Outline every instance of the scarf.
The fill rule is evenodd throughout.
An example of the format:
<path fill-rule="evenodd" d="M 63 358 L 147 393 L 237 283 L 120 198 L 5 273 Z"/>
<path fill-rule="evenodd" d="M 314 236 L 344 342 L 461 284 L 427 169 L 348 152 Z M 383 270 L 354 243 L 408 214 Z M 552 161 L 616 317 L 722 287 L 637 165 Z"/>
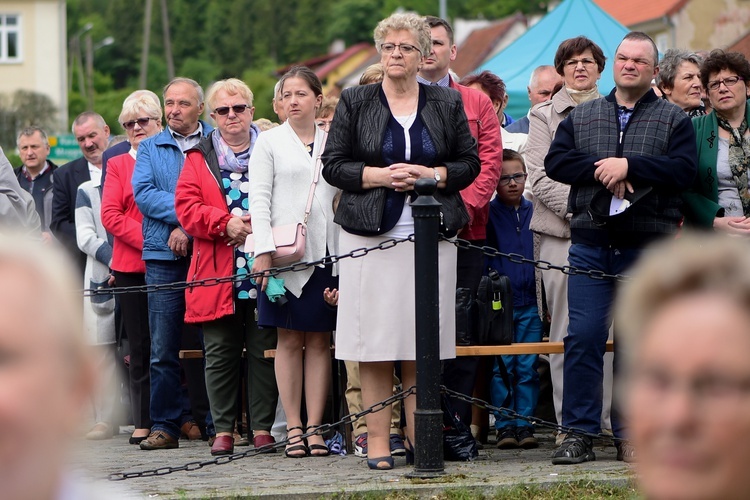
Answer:
<path fill-rule="evenodd" d="M 250 146 L 247 151 L 237 154 L 233 152 L 229 146 L 224 140 L 218 130 L 211 134 L 213 145 L 217 155 L 219 167 L 222 170 L 237 173 L 246 173 L 248 169 L 249 159 L 256 141 L 259 131 L 255 124 L 251 124 L 250 133 Z"/>
<path fill-rule="evenodd" d="M 726 119 L 716 113 L 718 126 L 730 133 L 730 137 L 728 157 L 728 162 L 733 176 L 736 183 L 739 195 L 743 208 L 743 212 L 745 216 L 750 216 L 750 193 L 748 189 L 748 168 L 750 165 L 750 143 L 744 139 L 744 135 L 748 128 L 748 123 L 745 117 L 738 128 L 733 128 Z"/>
<path fill-rule="evenodd" d="M 565 87 L 572 100 L 578 105 L 583 103 L 600 97 L 597 85 L 592 88 L 593 89 L 581 91 Z"/>

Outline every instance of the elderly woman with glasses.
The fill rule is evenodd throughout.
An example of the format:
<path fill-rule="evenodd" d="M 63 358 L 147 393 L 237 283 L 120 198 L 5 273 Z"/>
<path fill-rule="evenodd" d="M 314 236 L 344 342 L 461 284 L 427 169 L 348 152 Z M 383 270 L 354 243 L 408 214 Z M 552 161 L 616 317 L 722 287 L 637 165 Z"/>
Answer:
<path fill-rule="evenodd" d="M 253 122 L 253 94 L 244 82 L 231 78 L 213 83 L 205 100 L 218 127 L 188 153 L 175 191 L 175 207 L 180 224 L 193 238 L 193 254 L 188 275 L 192 281 L 250 273 L 250 264 L 243 248 L 247 235 L 252 232 L 249 210 L 249 181 L 248 164 L 260 132 Z M 247 350 L 247 387 L 254 447 L 258 448 L 275 442 L 270 432 L 274 420 L 277 398 L 273 360 L 265 358 L 264 351 L 275 347 L 276 333 L 274 329 L 259 329 L 256 321 L 257 291 L 249 279 L 235 282 L 225 282 L 215 286 L 190 288 L 186 292 L 186 322 L 203 324 L 206 364 L 205 375 L 210 407 L 216 431 L 216 438 L 211 448 L 211 455 L 224 455 L 234 453 L 233 434 L 243 348 Z"/>
<path fill-rule="evenodd" d="M 750 189 L 748 183 L 748 168 L 750 164 L 750 131 L 747 124 L 750 119 L 750 108 L 747 103 L 750 74 L 750 64 L 742 53 L 714 50 L 706 58 L 701 68 L 701 82 L 706 89 L 714 112 L 693 120 L 698 152 L 698 173 L 692 189 L 683 194 L 686 222 L 693 226 L 741 235 L 750 235 Z"/>
<path fill-rule="evenodd" d="M 702 98 L 702 86 L 700 78 L 700 70 L 701 58 L 697 54 L 681 49 L 668 49 L 659 64 L 659 72 L 656 78 L 656 83 L 664 98 L 680 107 L 691 117 L 701 116 L 705 114 Z"/>
<path fill-rule="evenodd" d="M 138 90 L 129 95 L 124 101 L 119 120 L 127 135 L 130 148 L 128 153 L 110 158 L 102 196 L 101 215 L 102 225 L 113 238 L 112 269 L 116 285 L 124 287 L 145 285 L 145 265 L 142 259 L 143 242 L 142 225 L 143 217 L 135 202 L 131 180 L 138 150 L 141 141 L 162 131 L 162 113 L 160 101 L 157 95 L 147 90 Z M 130 439 L 130 444 L 138 444 L 149 436 L 151 424 L 150 415 L 150 332 L 149 327 L 147 293 L 128 293 L 119 296 L 119 300 L 124 326 L 130 346 L 130 360 L 129 369 L 131 410 L 135 430 Z"/>
<path fill-rule="evenodd" d="M 379 23 L 373 34 L 384 71 L 383 82 L 343 90 L 324 155 L 324 178 L 344 191 L 334 220 L 341 225 L 340 248 L 342 252 L 375 245 L 391 238 L 405 238 L 415 232 L 410 203 L 415 198 L 414 185 L 418 179 L 435 179 L 438 188 L 435 196 L 442 204 L 442 233 L 451 237 L 470 220 L 459 191 L 473 182 L 480 169 L 475 140 L 471 135 L 460 95 L 449 89 L 418 84 L 416 75 L 425 55 L 431 52 L 431 31 L 424 19 L 414 14 L 395 14 Z M 403 243 L 385 252 L 373 252 L 362 258 L 342 260 L 340 264 L 340 297 L 337 327 L 336 358 L 359 362 L 363 402 L 366 407 L 391 396 L 394 361 L 401 361 L 403 387 L 411 387 L 415 381 L 415 316 L 414 249 L 412 243 Z M 441 324 L 440 333 L 440 358 L 455 358 L 455 315 L 456 249 L 449 241 L 439 243 Z M 366 415 L 368 434 L 368 468 L 381 470 L 393 468 L 389 439 L 390 413 L 384 411 Z M 413 449 L 415 400 L 413 396 L 405 400 L 408 439 L 407 462 Z"/>

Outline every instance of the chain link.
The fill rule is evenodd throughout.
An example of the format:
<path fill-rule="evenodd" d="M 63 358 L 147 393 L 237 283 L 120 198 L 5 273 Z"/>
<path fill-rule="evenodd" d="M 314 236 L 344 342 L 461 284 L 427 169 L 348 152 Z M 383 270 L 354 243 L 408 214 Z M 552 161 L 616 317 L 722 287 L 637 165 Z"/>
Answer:
<path fill-rule="evenodd" d="M 568 275 L 584 275 L 597 280 L 610 280 L 623 282 L 631 280 L 629 276 L 620 274 L 608 274 L 603 271 L 594 269 L 590 270 L 584 270 L 568 265 L 560 266 L 544 260 L 536 260 L 527 258 L 520 254 L 514 253 L 504 253 L 492 247 L 475 245 L 466 240 L 458 239 L 449 239 L 441 235 L 440 238 L 454 244 L 457 248 L 466 250 L 471 249 L 481 251 L 485 256 L 492 257 L 503 257 L 516 264 L 529 264 L 543 271 L 550 270 L 556 270 Z"/>
<path fill-rule="evenodd" d="M 404 390 L 357 413 L 344 416 L 338 422 L 320 425 L 310 432 L 258 448 L 235 454 L 222 456 L 211 460 L 190 462 L 179 466 L 167 466 L 154 469 L 131 472 L 125 472 L 113 473 L 108 476 L 108 481 L 121 481 L 136 478 L 162 476 L 178 472 L 193 471 L 200 470 L 207 466 L 227 464 L 244 458 L 256 456 L 286 446 L 292 439 L 296 441 L 315 435 L 322 435 L 342 425 L 350 425 L 360 418 L 372 413 L 382 411 L 397 401 L 401 401 L 412 395 L 416 394 L 416 387 L 412 386 L 408 389 Z"/>
<path fill-rule="evenodd" d="M 327 266 L 337 263 L 342 259 L 363 257 L 373 251 L 387 250 L 407 241 L 414 242 L 414 234 L 404 238 L 394 238 L 383 241 L 376 246 L 359 248 L 342 255 L 329 255 L 315 261 L 298 263 L 269 269 L 264 272 L 240 274 L 217 278 L 209 278 L 192 281 L 182 281 L 162 284 L 125 287 L 86 289 L 82 290 L 83 296 L 88 297 L 104 294 L 119 295 L 129 293 L 149 293 L 166 290 L 181 290 L 201 286 L 213 286 L 229 282 L 233 283 L 263 276 L 276 276 L 285 272 L 299 272 L 316 266 Z"/>
<path fill-rule="evenodd" d="M 483 409 L 498 413 L 503 416 L 512 419 L 519 419 L 533 424 L 538 427 L 542 427 L 558 431 L 565 434 L 586 437 L 592 439 L 610 440 L 616 443 L 623 440 L 610 435 L 602 433 L 597 434 L 588 432 L 577 428 L 563 426 L 535 417 L 524 416 L 510 409 L 502 407 L 495 406 L 490 403 L 479 398 L 468 396 L 441 386 L 441 390 L 444 394 L 477 407 Z"/>

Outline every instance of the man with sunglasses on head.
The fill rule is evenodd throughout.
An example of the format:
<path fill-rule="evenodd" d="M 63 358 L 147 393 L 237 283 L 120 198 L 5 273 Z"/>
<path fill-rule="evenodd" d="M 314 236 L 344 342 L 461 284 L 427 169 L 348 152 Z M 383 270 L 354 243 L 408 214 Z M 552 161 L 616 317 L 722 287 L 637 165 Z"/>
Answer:
<path fill-rule="evenodd" d="M 448 22 L 438 17 L 428 16 L 424 18 L 431 29 L 432 41 L 432 51 L 425 56 L 417 78 L 421 84 L 449 87 L 460 92 L 472 135 L 476 138 L 481 172 L 470 186 L 461 191 L 461 196 L 470 216 L 470 221 L 457 236 L 481 247 L 486 239 L 486 227 L 489 216 L 489 203 L 495 191 L 501 172 L 503 149 L 499 120 L 490 100 L 483 92 L 458 84 L 449 73 L 451 62 L 456 58 L 453 30 Z M 444 382 L 449 388 L 471 396 L 475 385 L 480 357 L 460 357 L 444 361 Z M 482 274 L 484 258 L 477 250 L 458 248 L 457 287 L 469 289 L 470 296 L 475 297 Z M 472 419 L 472 409 L 470 404 L 454 401 L 455 408 L 463 422 L 470 426 Z M 465 337 L 456 340 L 462 344 L 471 343 L 472 332 L 465 332 Z"/>
<path fill-rule="evenodd" d="M 652 39 L 642 32 L 630 32 L 622 41 L 615 52 L 614 71 L 615 88 L 608 96 L 579 104 L 559 125 L 544 163 L 548 177 L 571 186 L 568 204 L 572 244 L 569 250 L 569 265 L 580 270 L 599 270 L 611 275 L 626 274 L 648 244 L 675 234 L 682 221 L 680 193 L 690 188 L 697 171 L 695 137 L 690 119 L 678 106 L 658 98 L 651 88 L 651 81 L 658 73 L 658 50 Z M 562 425 L 598 435 L 601 430 L 603 359 L 611 321 L 610 316 L 617 281 L 611 279 L 595 280 L 584 274 L 571 274 L 568 280 L 569 333 L 564 340 L 564 380 L 562 408 Z M 595 460 L 591 437 L 569 433 L 552 457 L 552 464 L 574 464 Z M 617 459 L 631 462 L 636 459 L 635 450 L 626 440 L 617 441 Z M 614 405 L 611 418 L 614 437 L 624 438 L 624 428 Z"/>
<path fill-rule="evenodd" d="M 135 201 L 143 216 L 143 259 L 146 264 L 146 285 L 154 285 L 186 281 L 191 239 L 179 224 L 175 210 L 174 193 L 187 151 L 193 147 L 213 128 L 199 119 L 204 109 L 203 90 L 196 81 L 186 78 L 175 78 L 165 86 L 163 96 L 167 128 L 162 132 L 143 141 L 139 147 L 132 181 Z M 151 342 L 151 419 L 153 423 L 150 436 L 139 444 L 145 450 L 177 448 L 183 422 L 183 393 L 181 389 L 179 351 L 181 346 L 185 308 L 184 290 L 164 290 L 149 294 L 148 301 Z"/>

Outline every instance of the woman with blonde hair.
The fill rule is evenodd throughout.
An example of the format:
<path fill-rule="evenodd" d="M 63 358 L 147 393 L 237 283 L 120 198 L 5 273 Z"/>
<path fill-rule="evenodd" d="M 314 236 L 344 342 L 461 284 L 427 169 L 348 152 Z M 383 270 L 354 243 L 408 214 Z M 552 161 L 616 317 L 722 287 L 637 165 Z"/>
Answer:
<path fill-rule="evenodd" d="M 193 237 L 193 253 L 188 274 L 191 281 L 250 273 L 248 257 L 243 248 L 247 235 L 251 232 L 248 166 L 261 132 L 253 123 L 253 94 L 244 82 L 231 78 L 214 83 L 207 93 L 206 102 L 217 128 L 188 153 L 175 191 L 175 206 L 178 218 L 185 231 Z M 275 439 L 269 434 L 273 424 L 277 399 L 273 360 L 265 358 L 264 351 L 275 346 L 275 330 L 259 329 L 255 318 L 257 291 L 248 279 L 232 283 L 225 282 L 215 286 L 190 288 L 186 292 L 186 323 L 202 323 L 206 355 L 206 384 L 216 435 L 211 451 L 211 455 L 226 455 L 234 452 L 233 436 L 239 388 L 238 374 L 242 365 L 243 347 L 247 350 L 247 387 L 250 410 L 250 427 L 255 448 L 272 445 Z"/>
<path fill-rule="evenodd" d="M 471 135 L 460 95 L 451 89 L 418 84 L 416 75 L 423 60 L 432 50 L 431 30 L 422 17 L 408 13 L 393 15 L 377 24 L 374 36 L 384 70 L 383 83 L 347 88 L 342 93 L 324 156 L 324 178 L 344 192 L 334 220 L 342 226 L 340 240 L 341 252 L 374 245 L 392 238 L 407 238 L 414 230 L 410 202 L 414 197 L 414 185 L 419 178 L 434 179 L 437 183 L 436 199 L 442 203 L 442 233 L 450 238 L 468 223 L 469 217 L 459 192 L 470 184 L 481 171 L 475 142 Z M 409 387 L 415 383 L 415 325 L 414 249 L 412 243 L 403 243 L 385 252 L 373 252 L 361 258 L 342 260 L 339 311 L 337 326 L 336 358 L 359 362 L 363 403 L 366 407 L 393 395 L 392 380 L 395 361 L 401 361 L 403 386 Z M 455 323 L 456 247 L 447 240 L 439 243 L 440 301 L 440 359 L 455 358 Z M 383 411 L 366 415 L 368 435 L 368 468 L 384 471 L 393 467 L 389 438 L 390 412 Z M 413 396 L 405 400 L 408 442 L 407 461 L 412 460 L 415 400 Z"/>
<path fill-rule="evenodd" d="M 145 264 L 142 259 L 143 241 L 142 223 L 143 217 L 135 202 L 131 181 L 140 142 L 162 131 L 162 109 L 158 96 L 149 90 L 138 90 L 129 95 L 125 100 L 118 120 L 125 131 L 130 147 L 128 153 L 109 158 L 101 205 L 101 219 L 103 227 L 113 238 L 112 261 L 111 265 L 116 287 L 145 286 Z M 130 439 L 130 444 L 138 444 L 149 436 L 151 424 L 150 413 L 150 349 L 151 345 L 148 312 L 147 293 L 120 294 L 119 301 L 123 323 L 130 347 L 130 360 L 129 367 L 131 412 L 135 429 Z"/>

